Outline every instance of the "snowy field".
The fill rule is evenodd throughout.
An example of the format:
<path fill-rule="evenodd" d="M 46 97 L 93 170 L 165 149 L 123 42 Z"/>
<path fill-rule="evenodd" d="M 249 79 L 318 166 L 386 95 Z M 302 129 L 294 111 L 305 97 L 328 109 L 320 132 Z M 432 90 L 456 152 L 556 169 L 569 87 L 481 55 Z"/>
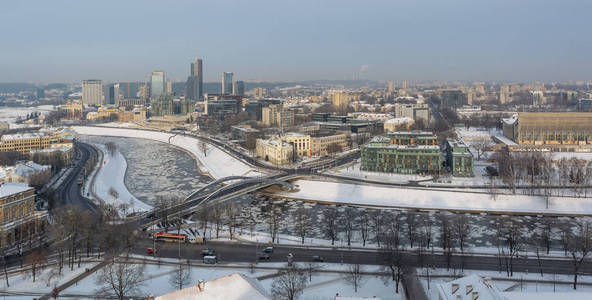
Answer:
<path fill-rule="evenodd" d="M 494 199 L 490 194 L 482 193 L 446 190 L 385 187 L 344 183 L 314 181 L 310 180 L 298 180 L 293 183 L 299 186 L 299 192 L 278 192 L 277 195 L 284 197 L 339 204 L 372 206 L 390 208 L 411 208 L 434 209 L 462 211 L 486 211 L 502 213 L 524 213 L 571 214 L 592 215 L 592 198 L 552 197 L 548 198 L 548 209 L 546 199 L 539 196 L 515 195 L 497 195 Z"/>
<path fill-rule="evenodd" d="M 170 144 L 181 148 L 191 153 L 198 161 L 198 167 L 204 171 L 209 173 L 213 178 L 218 179 L 229 176 L 257 176 L 262 175 L 262 173 L 243 162 L 233 157 L 227 153 L 212 145 L 208 144 L 208 148 L 205 154 L 199 148 L 198 139 L 189 136 L 177 135 L 173 137 L 170 133 L 116 128 L 89 127 L 83 126 L 72 126 L 73 130 L 82 135 L 91 135 L 138 138 L 148 139 L 161 142 L 168 143 L 170 137 Z"/>
<path fill-rule="evenodd" d="M 53 105 L 42 105 L 35 107 L 0 107 L 0 121 L 5 121 L 10 123 L 14 123 L 18 118 L 25 118 L 29 114 L 34 112 L 38 112 L 42 113 L 51 111 L 55 110 Z"/>
<path fill-rule="evenodd" d="M 193 157 L 188 153 L 178 148 L 159 142 L 143 139 L 110 137 L 92 136 L 80 136 L 81 141 L 93 144 L 105 144 L 112 141 L 124 157 L 127 163 L 127 169 L 125 175 L 125 187 L 139 200 L 152 206 L 156 205 L 156 199 L 160 196 L 177 196 L 183 198 L 213 180 L 206 175 L 201 174 Z"/>
<path fill-rule="evenodd" d="M 97 169 L 91 181 L 90 190 L 91 188 L 91 196 L 96 196 L 97 200 L 112 206 L 118 210 L 121 215 L 151 210 L 151 206 L 139 200 L 133 195 L 128 190 L 124 183 L 127 166 L 126 160 L 121 153 L 117 150 L 112 154 L 107 151 L 105 145 L 101 144 L 94 144 L 103 154 L 102 156 L 103 160 L 100 164 L 100 169 Z"/>
<path fill-rule="evenodd" d="M 306 300 L 332 300 L 337 293 L 342 296 L 373 297 L 396 300 L 400 299 L 403 292 L 401 286 L 398 296 L 394 292 L 394 283 L 386 277 L 371 275 L 364 275 L 357 293 L 346 281 L 344 271 L 348 269 L 348 265 L 332 264 L 316 264 L 320 269 L 332 273 L 313 273 L 312 278 L 308 283 L 302 295 L 297 299 Z M 193 285 L 199 280 L 209 280 L 235 273 L 240 273 L 253 278 L 261 278 L 260 283 L 270 295 L 274 277 L 265 279 L 260 277 L 275 274 L 280 270 L 274 269 L 286 267 L 281 263 L 259 263 L 255 268 L 251 268 L 249 264 L 222 264 L 216 267 L 208 267 L 192 266 L 190 278 Z M 146 264 L 144 272 L 146 278 L 136 296 L 158 295 L 170 292 L 177 289 L 169 282 L 179 268 L 175 264 L 175 260 L 163 260 L 164 264 Z M 62 293 L 74 295 L 79 299 L 90 299 L 93 294 L 104 293 L 106 289 L 96 284 L 96 272 Z M 378 266 L 361 266 L 361 272 L 372 272 L 381 271 Z"/>

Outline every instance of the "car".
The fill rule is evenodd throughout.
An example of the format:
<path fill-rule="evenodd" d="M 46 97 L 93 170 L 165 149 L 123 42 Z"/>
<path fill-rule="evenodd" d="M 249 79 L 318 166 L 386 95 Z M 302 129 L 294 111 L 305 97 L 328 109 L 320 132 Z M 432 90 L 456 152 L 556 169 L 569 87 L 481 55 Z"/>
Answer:
<path fill-rule="evenodd" d="M 313 256 L 312 257 L 312 261 L 317 262 L 324 262 L 324 258 L 321 256 L 315 255 Z"/>
<path fill-rule="evenodd" d="M 213 249 L 209 248 L 206 248 L 202 250 L 202 256 L 215 256 L 215 251 Z"/>
<path fill-rule="evenodd" d="M 257 259 L 260 260 L 268 260 L 270 259 L 270 255 L 268 253 L 262 252 L 257 252 Z"/>
<path fill-rule="evenodd" d="M 157 250 L 153 248 L 147 248 L 146 251 L 147 254 L 151 254 L 153 255 L 157 253 Z"/>
<path fill-rule="evenodd" d="M 217 262 L 217 257 L 215 256 L 204 256 L 203 261 L 204 264 L 216 264 Z"/>
<path fill-rule="evenodd" d="M 273 253 L 273 247 L 269 246 L 271 247 L 267 247 L 263 249 L 263 252 L 268 253 Z"/>

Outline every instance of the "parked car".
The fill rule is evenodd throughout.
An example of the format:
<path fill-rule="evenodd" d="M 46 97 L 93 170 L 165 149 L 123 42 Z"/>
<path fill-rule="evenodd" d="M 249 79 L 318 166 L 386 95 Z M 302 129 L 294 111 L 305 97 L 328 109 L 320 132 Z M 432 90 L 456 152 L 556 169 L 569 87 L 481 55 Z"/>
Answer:
<path fill-rule="evenodd" d="M 147 248 L 146 251 L 147 254 L 149 254 L 153 255 L 157 253 L 157 250 L 153 248 Z"/>
<path fill-rule="evenodd" d="M 215 251 L 213 249 L 209 248 L 206 248 L 202 250 L 202 256 L 215 256 Z"/>
<path fill-rule="evenodd" d="M 273 253 L 273 247 L 269 246 L 271 247 L 267 247 L 263 249 L 263 252 L 268 253 Z"/>
<path fill-rule="evenodd" d="M 315 262 L 324 262 L 324 258 L 322 256 L 314 255 L 313 257 L 312 255 L 312 260 Z"/>
<path fill-rule="evenodd" d="M 270 255 L 268 253 L 262 252 L 257 252 L 257 259 L 260 260 L 268 260 L 270 259 Z"/>
<path fill-rule="evenodd" d="M 209 256 L 204 256 L 203 261 L 204 264 L 216 264 L 217 262 L 217 258 L 216 256 L 212 256 L 208 255 Z"/>

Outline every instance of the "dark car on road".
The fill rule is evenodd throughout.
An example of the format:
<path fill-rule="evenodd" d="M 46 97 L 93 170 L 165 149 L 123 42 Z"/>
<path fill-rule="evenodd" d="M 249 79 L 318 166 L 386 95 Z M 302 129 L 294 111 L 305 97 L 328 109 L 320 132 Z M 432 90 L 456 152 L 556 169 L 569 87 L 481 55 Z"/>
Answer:
<path fill-rule="evenodd" d="M 214 250 L 209 248 L 206 248 L 202 250 L 202 256 L 215 256 L 215 252 Z"/>
<path fill-rule="evenodd" d="M 258 252 L 257 255 L 257 259 L 260 260 L 268 260 L 270 259 L 270 255 L 268 253 L 262 252 Z"/>
<path fill-rule="evenodd" d="M 263 252 L 268 253 L 273 253 L 273 247 L 267 247 L 263 249 Z"/>
<path fill-rule="evenodd" d="M 316 256 L 312 256 L 312 261 L 317 262 L 324 262 L 324 258 L 322 256 L 314 255 Z"/>

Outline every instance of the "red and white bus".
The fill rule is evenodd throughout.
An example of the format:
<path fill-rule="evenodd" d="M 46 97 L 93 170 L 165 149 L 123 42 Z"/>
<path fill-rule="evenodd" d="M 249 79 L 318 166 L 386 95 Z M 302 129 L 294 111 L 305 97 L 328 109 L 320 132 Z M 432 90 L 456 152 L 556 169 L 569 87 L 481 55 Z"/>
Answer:
<path fill-rule="evenodd" d="M 152 238 L 156 241 L 173 242 L 187 242 L 187 235 L 185 234 L 178 234 L 170 233 L 158 232 L 160 233 L 154 233 Z"/>

